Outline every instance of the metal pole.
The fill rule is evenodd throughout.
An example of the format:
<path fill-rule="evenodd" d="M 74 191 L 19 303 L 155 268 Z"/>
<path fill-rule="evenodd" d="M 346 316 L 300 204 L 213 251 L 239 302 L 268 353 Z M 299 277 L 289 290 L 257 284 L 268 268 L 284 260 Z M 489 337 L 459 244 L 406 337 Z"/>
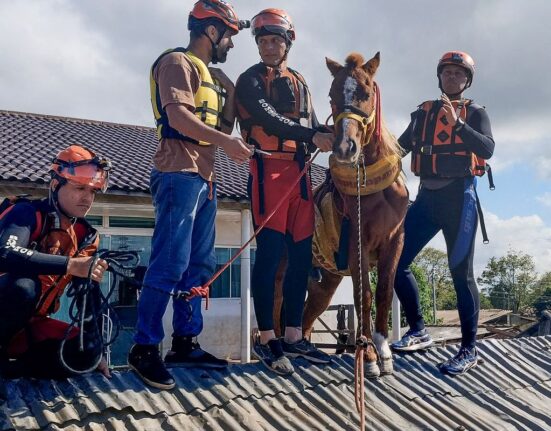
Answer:
<path fill-rule="evenodd" d="M 250 299 L 251 295 L 250 276 L 250 244 L 244 250 L 240 257 L 241 261 L 241 348 L 241 363 L 250 363 L 250 349 L 251 351 L 250 338 L 251 329 L 250 320 Z M 245 244 L 249 239 L 251 235 L 250 220 L 250 209 L 243 209 L 241 212 L 241 245 Z"/>
<path fill-rule="evenodd" d="M 434 279 L 434 268 L 433 266 L 431 273 L 432 292 L 433 296 L 433 324 L 436 325 L 436 320 L 437 322 L 436 315 L 436 293 Z"/>
<path fill-rule="evenodd" d="M 395 291 L 393 295 L 392 306 L 392 341 L 400 340 L 401 336 L 401 328 L 400 315 L 401 317 L 400 308 L 400 303 Z"/>

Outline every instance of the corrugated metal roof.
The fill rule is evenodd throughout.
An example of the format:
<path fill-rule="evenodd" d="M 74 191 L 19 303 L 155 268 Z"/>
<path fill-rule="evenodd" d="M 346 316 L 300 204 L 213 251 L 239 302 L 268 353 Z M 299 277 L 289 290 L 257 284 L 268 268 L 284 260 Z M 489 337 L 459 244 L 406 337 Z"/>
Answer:
<path fill-rule="evenodd" d="M 41 185 L 46 184 L 49 180 L 48 167 L 58 151 L 72 144 L 80 144 L 102 155 L 110 158 L 114 167 L 110 182 L 110 191 L 121 191 L 129 193 L 149 193 L 149 178 L 153 156 L 157 146 L 156 130 L 154 128 L 63 117 L 0 110 L 0 181 L 16 181 Z M 218 197 L 238 201 L 247 200 L 247 182 L 249 170 L 247 163 L 239 165 L 229 159 L 222 150 L 218 150 L 215 164 Z M 315 187 L 325 179 L 325 169 L 317 165 L 312 165 L 312 182 Z"/>
<path fill-rule="evenodd" d="M 7 399 L 0 409 L 0 429 L 141 430 L 349 430 L 359 429 L 359 419 L 354 407 L 353 390 L 353 358 L 350 354 L 334 358 L 332 364 L 318 367 L 301 360 L 295 360 L 296 373 L 287 379 L 268 373 L 260 364 L 233 365 L 226 371 L 207 371 L 196 369 L 172 369 L 178 386 L 173 391 L 159 391 L 148 388 L 130 371 L 115 372 L 110 381 L 95 373 L 59 382 L 20 380 L 7 382 L 4 391 Z M 395 374 L 374 380 L 366 380 L 367 403 L 366 412 L 368 430 L 551 430 L 551 336 L 541 337 L 504 340 L 484 340 L 479 343 L 479 351 L 485 362 L 462 377 L 442 376 L 435 366 L 456 352 L 457 346 L 440 347 L 408 355 L 395 355 Z"/>

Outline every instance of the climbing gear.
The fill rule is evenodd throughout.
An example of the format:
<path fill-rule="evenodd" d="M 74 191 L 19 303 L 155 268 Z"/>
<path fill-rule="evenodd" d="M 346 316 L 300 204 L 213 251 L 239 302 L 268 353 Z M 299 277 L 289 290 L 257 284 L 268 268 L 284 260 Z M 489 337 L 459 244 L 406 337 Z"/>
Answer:
<path fill-rule="evenodd" d="M 482 176 L 487 172 L 490 191 L 495 189 L 491 167 L 485 160 L 467 149 L 458 133 L 456 128 L 451 127 L 443 113 L 443 103 L 439 100 L 423 102 L 416 111 L 412 133 L 413 137 L 412 144 L 411 169 L 415 175 L 423 177 L 458 178 L 469 176 Z M 467 122 L 468 107 L 473 102 L 468 99 L 463 99 L 451 102 L 456 108 L 456 116 Z M 478 195 L 476 195 L 477 207 L 484 244 L 489 242 L 485 226 L 484 217 Z"/>
<path fill-rule="evenodd" d="M 67 181 L 75 184 L 91 186 L 99 191 L 105 192 L 108 186 L 109 174 L 112 168 L 111 163 L 108 159 L 98 157 L 95 153 L 83 147 L 76 145 L 72 145 L 57 154 L 50 167 L 50 172 L 52 179 L 56 179 L 60 182 L 56 186 L 54 191 L 58 191 L 61 186 Z"/>
<path fill-rule="evenodd" d="M 423 329 L 419 331 L 414 331 L 410 329 L 404 335 L 401 339 L 391 344 L 390 346 L 393 350 L 406 352 L 410 352 L 420 350 L 427 348 L 431 346 L 433 342 L 431 337 L 427 330 Z"/>
<path fill-rule="evenodd" d="M 421 104 L 415 116 L 413 132 L 411 168 L 413 173 L 419 177 L 434 176 L 446 178 L 462 177 L 471 175 L 482 176 L 487 172 L 490 183 L 490 188 L 494 188 L 491 169 L 484 159 L 469 151 L 463 142 L 456 129 L 449 124 L 443 112 L 443 103 L 439 100 L 427 101 Z M 463 99 L 459 101 L 452 101 L 452 105 L 456 108 L 457 117 L 467 122 L 468 107 L 473 102 L 467 99 Z"/>
<path fill-rule="evenodd" d="M 158 389 L 169 390 L 175 387 L 175 382 L 171 374 L 170 374 L 161 358 L 158 345 L 146 345 L 134 344 L 130 350 L 128 357 L 128 366 L 147 384 Z"/>
<path fill-rule="evenodd" d="M 331 362 L 331 356 L 316 348 L 311 342 L 304 338 L 294 343 L 288 343 L 283 339 L 281 343 L 283 352 L 285 356 L 292 358 L 302 357 L 310 362 L 320 364 L 327 364 Z"/>
<path fill-rule="evenodd" d="M 439 80 L 439 87 L 443 92 L 440 76 L 443 68 L 447 65 L 454 65 L 459 66 L 463 68 L 467 71 L 468 80 L 465 89 L 471 85 L 475 70 L 475 65 L 473 60 L 471 56 L 465 52 L 459 51 L 451 51 L 443 54 L 438 63 L 437 68 L 437 76 Z"/>
<path fill-rule="evenodd" d="M 72 283 L 67 292 L 67 297 L 71 299 L 69 310 L 70 323 L 67 328 L 59 349 L 59 356 L 62 364 L 70 373 L 81 374 L 95 370 L 99 364 L 106 350 L 116 339 L 120 330 L 120 323 L 115 312 L 110 303 L 110 299 L 118 285 L 118 277 L 131 277 L 131 271 L 139 265 L 140 259 L 137 251 L 121 251 L 99 250 L 94 261 L 90 266 L 88 276 L 83 283 Z M 97 355 L 91 366 L 85 369 L 77 369 L 70 365 L 65 357 L 64 347 L 74 329 L 78 329 L 79 343 L 80 352 L 87 350 Z M 104 259 L 108 264 L 107 272 L 111 272 L 113 276 L 109 290 L 105 296 L 102 292 L 98 283 L 91 280 L 92 271 L 98 259 Z"/>
<path fill-rule="evenodd" d="M 443 363 L 439 367 L 440 371 L 445 374 L 456 375 L 466 373 L 470 369 L 476 367 L 478 363 L 478 353 L 476 348 L 474 347 L 470 349 L 466 347 L 461 347 L 456 355 Z"/>
<path fill-rule="evenodd" d="M 260 36 L 271 34 L 275 34 L 284 38 L 288 47 L 287 51 L 292 43 L 295 39 L 295 30 L 290 16 L 283 9 L 269 8 L 263 10 L 253 17 L 251 21 L 251 30 L 252 34 L 255 39 Z"/>
<path fill-rule="evenodd" d="M 303 77 L 295 70 L 288 68 L 282 71 L 259 63 L 252 71 L 258 79 L 262 81 L 266 90 L 266 100 L 261 101 L 266 111 L 273 116 L 282 116 L 305 127 L 311 127 L 312 108 L 311 99 L 308 87 Z M 255 122 L 243 105 L 238 102 L 237 107 L 238 119 L 243 139 L 248 143 L 261 150 L 271 153 L 270 157 L 263 154 L 261 159 L 269 158 L 288 160 L 299 160 L 299 157 L 304 157 L 307 152 L 306 144 L 297 141 L 282 139 L 275 135 L 266 132 L 262 124 Z M 273 111 L 272 106 L 277 111 Z"/>
<path fill-rule="evenodd" d="M 184 48 L 169 49 L 162 53 L 153 64 L 150 71 L 150 83 L 151 99 L 157 130 L 157 136 L 159 140 L 166 138 L 179 139 L 196 144 L 205 145 L 210 145 L 210 143 L 203 141 L 198 141 L 182 134 L 170 126 L 168 116 L 162 105 L 158 84 L 154 78 L 154 72 L 158 64 L 163 57 L 174 52 L 183 54 L 193 63 L 199 74 L 201 81 L 198 91 L 194 94 L 195 106 L 195 115 L 205 124 L 217 130 L 221 130 L 221 125 L 225 123 L 222 112 L 227 95 L 219 81 L 212 77 L 205 63 L 195 55 Z"/>

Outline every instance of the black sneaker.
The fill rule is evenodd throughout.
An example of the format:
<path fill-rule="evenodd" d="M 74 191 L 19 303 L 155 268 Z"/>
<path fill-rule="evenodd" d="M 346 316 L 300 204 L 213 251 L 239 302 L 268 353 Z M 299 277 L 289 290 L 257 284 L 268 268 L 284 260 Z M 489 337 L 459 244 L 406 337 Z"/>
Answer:
<path fill-rule="evenodd" d="M 439 367 L 441 372 L 445 374 L 453 375 L 457 375 L 465 373 L 470 369 L 476 367 L 478 362 L 478 353 L 475 347 L 471 349 L 465 347 L 461 347 L 456 355 L 443 363 Z"/>
<path fill-rule="evenodd" d="M 158 389 L 171 389 L 175 387 L 175 382 L 173 378 L 166 368 L 161 358 L 158 345 L 146 345 L 134 344 L 131 349 L 128 356 L 128 365 L 130 369 L 134 370 L 139 377 L 147 384 Z"/>
<path fill-rule="evenodd" d="M 198 342 L 193 342 L 191 337 L 182 337 L 173 335 L 172 347 L 170 351 L 168 351 L 165 357 L 165 364 L 172 366 L 195 367 L 221 369 L 228 367 L 228 363 L 226 360 L 220 359 L 202 349 L 201 348 Z"/>
<path fill-rule="evenodd" d="M 302 357 L 311 362 L 321 364 L 326 364 L 331 362 L 331 357 L 327 354 L 316 348 L 314 345 L 304 338 L 298 342 L 292 343 L 288 343 L 283 340 L 282 342 L 282 346 L 285 356 L 293 358 Z"/>

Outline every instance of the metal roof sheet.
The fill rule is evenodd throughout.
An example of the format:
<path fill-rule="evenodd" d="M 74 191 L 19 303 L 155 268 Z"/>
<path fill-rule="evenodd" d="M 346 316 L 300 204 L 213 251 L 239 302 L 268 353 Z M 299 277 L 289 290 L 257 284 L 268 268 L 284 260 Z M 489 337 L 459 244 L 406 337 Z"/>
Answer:
<path fill-rule="evenodd" d="M 21 379 L 6 382 L 3 388 L 7 400 L 0 406 L 0 430 L 16 429 L 161 430 L 323 430 L 359 429 L 359 419 L 354 407 L 353 384 L 353 356 L 346 354 L 333 357 L 332 364 L 317 367 L 302 360 L 294 360 L 297 372 L 290 377 L 279 377 L 266 370 L 259 364 L 233 365 L 226 371 L 172 368 L 178 386 L 172 391 L 160 391 L 147 387 L 130 371 L 115 371 L 110 381 L 97 374 L 84 375 L 58 382 Z M 484 363 L 462 376 L 453 377 L 441 375 L 436 366 L 455 352 L 458 346 L 436 347 L 424 352 L 395 356 L 395 371 L 393 375 L 366 381 L 367 403 L 366 409 L 367 427 L 371 430 L 551 430 L 551 336 L 498 340 L 488 339 L 477 343 Z"/>

